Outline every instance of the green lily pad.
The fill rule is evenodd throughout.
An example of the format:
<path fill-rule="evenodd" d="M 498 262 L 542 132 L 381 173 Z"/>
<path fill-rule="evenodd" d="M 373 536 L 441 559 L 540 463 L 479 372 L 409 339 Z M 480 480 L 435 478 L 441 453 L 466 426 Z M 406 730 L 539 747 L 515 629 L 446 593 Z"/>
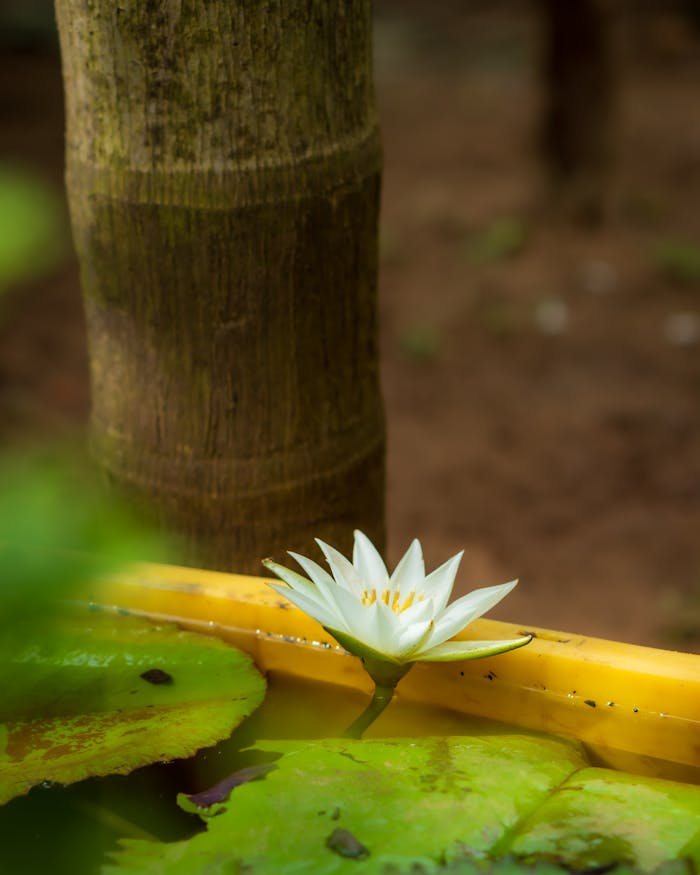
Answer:
<path fill-rule="evenodd" d="M 525 873 L 534 871 L 552 875 L 561 866 L 576 870 L 621 863 L 645 873 L 687 856 L 700 813 L 700 788 L 589 768 L 578 746 L 563 740 L 533 736 L 495 734 L 469 737 L 380 740 L 268 741 L 258 744 L 257 751 L 282 754 L 264 779 L 237 786 L 227 801 L 200 811 L 209 829 L 189 840 L 168 844 L 127 839 L 113 861 L 103 868 L 104 875 L 203 875 L 210 872 L 288 875 L 311 871 L 315 875 L 433 873 Z"/>
<path fill-rule="evenodd" d="M 683 856 L 692 838 L 700 829 L 700 787 L 655 779 L 646 779 L 605 769 L 589 768 L 576 773 L 536 812 L 510 844 L 510 850 L 518 856 L 545 855 L 554 859 L 564 859 L 567 864 L 580 871 L 599 868 L 622 862 L 639 864 L 646 872 L 677 856 Z"/>
<path fill-rule="evenodd" d="M 47 781 L 67 784 L 92 776 L 128 772 L 147 763 L 189 756 L 225 737 L 263 700 L 265 683 L 247 656 L 218 640 L 183 631 L 172 625 L 158 625 L 108 612 L 85 612 L 82 617 L 63 618 L 55 625 L 42 628 L 42 636 L 12 635 L 0 642 L 0 721 L 0 804 L 27 792 L 32 786 Z"/>
<path fill-rule="evenodd" d="M 317 875 L 348 872 L 383 872 L 386 864 L 409 867 L 418 862 L 434 868 L 437 862 L 463 856 L 467 849 L 485 853 L 546 798 L 569 774 L 586 763 L 578 746 L 558 739 L 498 734 L 476 737 L 381 740 L 327 740 L 315 742 L 278 741 L 259 743 L 258 750 L 283 753 L 265 779 L 238 787 L 222 810 L 208 820 L 208 830 L 188 841 L 167 845 L 128 840 L 115 865 L 105 867 L 107 873 L 194 875 L 210 871 L 249 871 L 255 873 L 313 872 Z"/>
<path fill-rule="evenodd" d="M 576 875 L 577 870 L 542 859 L 529 863 L 515 857 L 510 856 L 495 860 L 485 859 L 465 859 L 453 861 L 443 866 L 428 868 L 422 864 L 415 865 L 408 869 L 389 865 L 384 871 L 385 875 L 450 875 Z M 698 875 L 691 860 L 680 859 L 663 865 L 654 870 L 654 875 Z M 614 875 L 643 875 L 647 870 L 626 864 L 613 866 Z M 592 869 L 590 875 L 609 871 Z"/>

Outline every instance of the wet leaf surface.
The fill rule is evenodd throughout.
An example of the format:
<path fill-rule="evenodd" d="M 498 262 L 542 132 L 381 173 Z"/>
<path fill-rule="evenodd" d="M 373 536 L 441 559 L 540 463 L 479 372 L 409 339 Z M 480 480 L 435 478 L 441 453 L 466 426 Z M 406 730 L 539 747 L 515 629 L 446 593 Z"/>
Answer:
<path fill-rule="evenodd" d="M 105 869 L 111 873 L 200 873 L 215 859 L 252 867 L 251 872 L 381 872 L 389 862 L 405 865 L 462 856 L 465 847 L 485 852 L 585 761 L 577 745 L 553 739 L 502 734 L 476 737 L 381 740 L 270 741 L 258 744 L 257 750 L 282 753 L 276 768 L 261 781 L 240 786 L 232 794 L 224 813 L 208 821 L 208 831 L 187 842 L 164 847 L 131 841 L 116 866 Z M 330 837 L 342 830 L 363 846 L 369 855 L 364 859 L 348 857 L 329 845 Z"/>
<path fill-rule="evenodd" d="M 202 875 L 209 872 L 281 873 L 416 875 L 423 873 L 539 873 L 549 875 L 562 871 L 624 873 L 653 871 L 660 863 L 692 872 L 692 864 L 683 861 L 700 817 L 700 788 L 589 768 L 579 748 L 565 741 L 532 736 L 497 734 L 468 737 L 382 740 L 273 741 L 258 743 L 257 751 L 282 753 L 275 769 L 259 781 L 238 786 L 216 816 L 207 819 L 207 831 L 185 841 L 167 845 L 130 839 L 103 872 L 107 875 Z"/>
<path fill-rule="evenodd" d="M 510 849 L 519 856 L 547 854 L 553 859 L 563 859 L 575 869 L 582 871 L 614 865 L 621 862 L 642 864 L 646 870 L 652 869 L 682 852 L 695 833 L 700 830 L 700 787 L 654 779 L 645 779 L 605 769 L 590 768 L 576 773 L 537 811 L 512 842 Z"/>

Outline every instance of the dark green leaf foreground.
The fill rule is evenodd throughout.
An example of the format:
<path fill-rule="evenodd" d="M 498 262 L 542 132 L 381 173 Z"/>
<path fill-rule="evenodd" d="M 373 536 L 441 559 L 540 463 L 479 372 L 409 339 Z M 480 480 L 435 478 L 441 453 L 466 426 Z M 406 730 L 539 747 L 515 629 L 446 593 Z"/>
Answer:
<path fill-rule="evenodd" d="M 418 875 L 437 872 L 471 875 L 527 871 L 537 861 L 537 875 L 547 875 L 561 865 L 572 871 L 608 871 L 615 866 L 632 866 L 645 873 L 678 860 L 673 875 L 691 872 L 700 855 L 700 787 L 659 780 L 639 778 L 590 766 L 576 743 L 534 736 L 496 734 L 470 737 L 381 740 L 271 741 L 258 744 L 258 750 L 281 753 L 274 769 L 261 779 L 237 786 L 226 802 L 201 810 L 209 828 L 191 839 L 170 844 L 130 840 L 103 871 L 107 875 L 203 875 L 207 873 L 278 873 Z"/>
<path fill-rule="evenodd" d="M 163 561 L 176 559 L 168 543 L 116 496 L 107 494 L 89 466 L 74 452 L 67 448 L 6 455 L 0 459 L 0 569 L 2 573 L 0 588 L 0 615 L 4 649 L 8 637 L 26 642 L 30 636 L 37 640 L 44 639 L 44 626 L 53 624 L 64 611 L 69 600 L 84 597 L 86 582 L 94 582 L 136 560 Z"/>
<path fill-rule="evenodd" d="M 47 781 L 64 784 L 113 773 L 123 774 L 148 763 L 189 756 L 225 737 L 263 700 L 265 684 L 249 657 L 218 640 L 133 618 L 100 611 L 86 612 L 81 616 L 61 619 L 43 628 L 41 638 L 31 634 L 31 627 L 0 640 L 0 786 L 0 804 L 27 792 L 32 786 Z"/>

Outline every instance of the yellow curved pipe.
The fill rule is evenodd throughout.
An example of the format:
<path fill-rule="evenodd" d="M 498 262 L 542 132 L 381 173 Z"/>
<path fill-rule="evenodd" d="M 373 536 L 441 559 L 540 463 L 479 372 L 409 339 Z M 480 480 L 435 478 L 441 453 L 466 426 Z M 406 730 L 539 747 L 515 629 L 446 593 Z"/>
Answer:
<path fill-rule="evenodd" d="M 418 664 L 398 685 L 401 697 L 531 729 L 570 736 L 582 740 L 598 763 L 634 772 L 700 783 L 700 655 L 673 652 L 482 619 L 474 621 L 458 638 L 505 639 L 532 632 L 535 639 L 524 648 L 487 659 L 441 664 Z M 267 586 L 260 578 L 164 565 L 137 565 L 129 575 L 101 584 L 93 600 L 161 620 L 170 620 L 188 628 L 219 636 L 248 652 L 263 671 L 276 671 L 370 691 L 372 685 L 357 659 L 344 652 L 321 626 Z"/>

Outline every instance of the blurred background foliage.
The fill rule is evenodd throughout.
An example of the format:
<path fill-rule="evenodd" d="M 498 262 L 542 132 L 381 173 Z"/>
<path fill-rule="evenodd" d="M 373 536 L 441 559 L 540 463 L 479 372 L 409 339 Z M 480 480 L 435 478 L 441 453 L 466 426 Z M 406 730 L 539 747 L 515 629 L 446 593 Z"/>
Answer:
<path fill-rule="evenodd" d="M 0 295 L 20 283 L 39 277 L 57 267 L 68 254 L 68 245 L 65 209 L 60 193 L 33 171 L 10 164 L 0 164 Z"/>
<path fill-rule="evenodd" d="M 49 451 L 7 453 L 0 462 L 0 614 L 4 636 L 37 631 L 37 625 L 52 621 L 71 599 L 78 598 L 101 576 L 113 572 L 138 559 L 164 559 L 168 554 L 164 537 L 158 535 L 123 502 L 105 490 L 74 450 L 53 448 Z"/>
<path fill-rule="evenodd" d="M 67 432 L 60 427 L 56 433 L 34 433 L 28 450 L 24 440 L 9 443 L 0 459 L 0 618 L 5 636 L 40 631 L 43 623 L 52 622 L 68 602 L 99 577 L 138 559 L 164 559 L 172 553 L 164 538 L 94 477 L 79 441 L 67 441 Z M 0 152 L 0 326 L 12 330 L 12 301 L 7 298 L 30 293 L 37 283 L 50 282 L 72 258 L 67 211 L 61 181 L 45 167 L 17 148 Z M 0 48 L 4 54 L 22 57 L 45 56 L 59 58 L 52 3 L 39 0 L 8 1 L 0 9 Z M 3 103 L 2 123 L 8 119 L 8 110 L 21 109 L 21 95 L 16 105 Z M 47 317 L 38 308 L 33 317 L 38 320 Z"/>

